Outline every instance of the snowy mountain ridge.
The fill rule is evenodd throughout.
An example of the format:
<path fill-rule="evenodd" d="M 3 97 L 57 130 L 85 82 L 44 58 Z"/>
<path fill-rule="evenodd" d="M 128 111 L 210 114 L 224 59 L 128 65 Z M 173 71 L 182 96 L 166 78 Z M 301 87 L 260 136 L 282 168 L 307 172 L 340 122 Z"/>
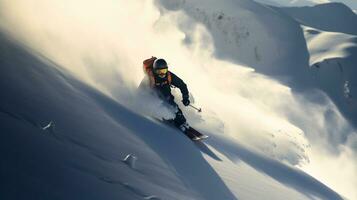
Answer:
<path fill-rule="evenodd" d="M 254 0 L 256 1 L 265 4 L 282 7 L 286 6 L 287 7 L 293 7 L 312 6 L 322 4 L 327 4 L 336 2 L 345 4 L 345 5 L 349 6 L 352 10 L 356 10 L 357 8 L 357 2 L 356 2 L 353 0 L 267 0 L 269 1 L 261 0 Z"/>

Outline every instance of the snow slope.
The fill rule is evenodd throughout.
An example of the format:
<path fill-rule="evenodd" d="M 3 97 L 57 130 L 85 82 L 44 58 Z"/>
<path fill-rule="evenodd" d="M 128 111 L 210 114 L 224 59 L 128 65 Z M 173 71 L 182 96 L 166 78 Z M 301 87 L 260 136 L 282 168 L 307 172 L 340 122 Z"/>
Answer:
<path fill-rule="evenodd" d="M 310 6 L 327 3 L 339 2 L 344 4 L 350 7 L 351 9 L 356 10 L 357 8 L 357 2 L 353 0 L 267 0 L 269 1 L 261 0 L 254 0 L 261 3 L 266 4 L 277 6 L 295 7 Z"/>
<path fill-rule="evenodd" d="M 288 199 L 342 199 L 339 195 L 307 174 L 264 156 L 226 138 L 210 133 L 211 138 L 207 144 L 194 144 L 180 133 L 130 111 L 112 99 L 76 79 L 63 69 L 40 55 L 32 56 L 26 48 L 15 43 L 2 34 L 0 38 L 1 86 L 2 93 L 0 114 L 2 135 L 1 145 L 1 199 L 22 199 L 26 198 L 37 199 Z M 121 161 L 127 154 L 133 154 L 137 157 L 136 166 L 132 168 Z M 51 121 L 53 122 L 51 127 L 46 126 Z"/>
<path fill-rule="evenodd" d="M 330 3 L 326 4 L 322 4 L 310 7 L 287 7 L 281 9 L 297 20 L 303 25 L 316 28 L 324 31 L 345 33 L 346 34 L 357 35 L 357 16 L 350 8 L 345 5 L 341 3 Z"/>
<path fill-rule="evenodd" d="M 292 69 L 285 67 L 291 63 L 287 58 L 295 56 L 295 65 L 306 66 L 308 56 L 303 34 L 300 30 L 300 26 L 292 19 L 278 13 L 271 9 L 253 1 L 229 1 L 222 3 L 210 0 L 203 4 L 198 0 L 188 2 L 171 0 L 172 1 L 161 1 L 161 3 L 167 10 L 182 10 L 192 18 L 186 19 L 180 19 L 181 30 L 185 33 L 186 40 L 190 41 L 194 36 L 192 32 L 192 22 L 187 21 L 193 19 L 206 27 L 211 35 L 214 46 L 214 55 L 220 58 L 239 64 L 243 64 L 253 68 L 259 72 L 270 75 L 283 76 L 290 74 Z M 294 68 L 296 74 L 302 74 L 307 70 L 303 68 Z M 290 40 L 294 37 L 294 41 Z"/>
<path fill-rule="evenodd" d="M 191 41 L 194 36 L 192 25 L 188 20 L 195 19 L 198 23 L 202 23 L 211 35 L 214 46 L 214 55 L 220 59 L 224 59 L 237 64 L 243 64 L 253 68 L 258 72 L 273 77 L 282 82 L 297 92 L 301 93 L 305 96 L 309 96 L 310 91 L 316 89 L 320 90 L 327 94 L 333 101 L 344 115 L 356 126 L 357 124 L 357 118 L 355 110 L 351 111 L 349 105 L 343 99 L 343 92 L 340 81 L 333 81 L 327 86 L 317 82 L 310 66 L 310 54 L 303 30 L 300 25 L 308 25 L 316 29 L 323 28 L 327 30 L 345 33 L 356 33 L 357 22 L 355 14 L 347 7 L 339 3 L 323 4 L 312 7 L 290 8 L 266 7 L 253 1 L 228 1 L 224 3 L 219 3 L 212 0 L 202 5 L 199 0 L 187 2 L 171 0 L 160 2 L 167 10 L 182 10 L 192 18 L 186 19 L 179 18 L 178 22 L 181 26 L 181 31 L 185 32 L 185 41 Z M 346 56 L 353 59 L 354 51 L 354 41 L 350 41 Z M 339 93 L 331 92 L 330 86 Z M 349 67 L 353 75 L 354 67 Z M 355 82 L 351 76 L 349 82 Z M 349 65 L 354 65 L 354 59 Z M 329 80 L 327 76 L 324 80 Z"/>
<path fill-rule="evenodd" d="M 148 120 L 129 111 L 116 102 L 73 78 L 50 63 L 41 61 L 24 51 L 22 47 L 16 46 L 2 37 L 1 44 L 1 88 L 4 93 L 1 100 L 1 128 L 7 139 L 1 141 L 2 153 L 2 179 L 1 196 L 5 199 L 22 199 L 30 195 L 34 199 L 140 199 L 154 195 L 159 195 L 161 199 L 202 199 L 222 197 L 230 199 L 234 199 L 231 193 L 193 144 L 184 137 L 176 132 Z M 128 153 L 135 154 L 138 158 L 137 169 L 131 169 L 121 161 Z M 45 131 L 40 128 L 50 121 L 54 121 L 55 127 L 53 131 Z M 189 159 L 193 165 L 189 167 L 184 164 Z M 208 188 L 216 188 L 215 193 Z"/>
<path fill-rule="evenodd" d="M 101 184 L 123 188 L 120 192 L 131 198 L 148 198 L 153 195 L 171 199 L 179 193 L 182 199 L 209 199 L 215 197 L 233 199 L 261 199 L 269 194 L 269 199 L 276 199 L 279 193 L 295 199 L 340 199 L 337 194 L 294 167 L 288 167 L 280 162 L 298 165 L 334 190 L 351 199 L 355 199 L 356 173 L 356 132 L 352 125 L 354 113 L 345 103 L 345 90 L 353 91 L 353 63 L 353 48 L 332 48 L 333 43 L 320 46 L 306 42 L 314 31 L 329 36 L 316 28 L 301 27 L 301 22 L 282 10 L 246 0 L 232 1 L 184 1 L 180 0 L 152 1 L 133 0 L 130 4 L 125 1 L 53 1 L 38 0 L 24 2 L 0 1 L 0 26 L 21 43 L 31 47 L 30 52 L 39 56 L 41 61 L 23 60 L 17 58 L 18 51 L 4 51 L 6 65 L 19 67 L 33 62 L 50 66 L 26 73 L 31 74 L 22 84 L 15 86 L 14 81 L 22 79 L 15 76 L 5 76 L 3 86 L 8 96 L 5 112 L 18 119 L 28 121 L 43 132 L 52 120 L 55 125 L 54 135 L 65 143 L 65 147 L 78 146 L 86 153 L 99 158 L 92 161 L 84 160 L 82 153 L 77 157 L 80 173 L 84 172 L 98 178 L 91 182 L 91 187 Z M 129 111 L 144 114 L 142 105 L 150 104 L 145 101 L 135 102 L 136 82 L 142 78 L 141 60 L 152 55 L 161 55 L 169 60 L 170 68 L 181 76 L 187 82 L 199 105 L 204 106 L 204 113 L 200 116 L 186 108 L 185 113 L 191 123 L 212 136 L 207 146 L 196 147 L 175 131 L 168 129 L 160 134 L 158 124 Z M 332 58 L 337 55 L 351 64 L 347 66 L 348 85 L 336 79 L 334 70 L 321 73 L 311 66 L 311 58 L 328 58 L 314 53 L 332 49 L 331 53 L 325 54 Z M 10 91 L 22 91 L 36 80 L 41 80 L 51 74 L 55 77 L 45 82 L 51 82 L 54 86 L 35 86 L 42 89 L 18 96 Z M 136 166 L 145 174 L 138 175 L 119 160 L 133 152 L 139 159 Z M 34 104 L 32 98 L 49 94 L 51 101 L 35 100 L 40 104 Z M 60 72 L 49 73 L 39 76 L 41 70 L 50 68 Z M 350 44 L 353 36 L 343 35 L 341 41 Z M 71 116 L 78 107 L 77 116 L 63 119 L 62 115 Z M 73 187 L 69 186 L 57 193 L 65 194 Z M 250 148 L 235 143 L 233 139 L 238 139 Z M 53 102 L 46 110 L 37 107 Z M 18 161 L 12 158 L 5 170 Z M 47 179 L 47 175 L 37 173 L 36 177 Z M 220 188 L 218 195 L 211 190 L 216 187 Z M 25 144 L 33 148 L 31 141 L 27 140 Z M 7 43 L 5 50 L 14 45 Z M 70 150 L 60 155 L 70 155 Z M 188 168 L 187 163 L 192 163 L 193 168 Z M 53 113 L 61 113 L 54 119 Z M 55 131 L 61 126 L 64 131 Z M 80 82 L 90 83 L 90 87 Z M 32 191 L 40 191 L 39 186 Z M 55 186 L 49 190 L 56 192 Z M 153 130 L 148 136 L 147 130 Z M 46 113 L 47 117 L 39 117 Z M 32 109 L 32 105 L 39 105 Z M 144 126 L 137 126 L 138 122 Z"/>
<path fill-rule="evenodd" d="M 323 4 L 312 7 L 273 8 L 279 11 L 282 11 L 296 20 L 301 24 L 305 37 L 308 48 L 309 56 L 309 63 L 311 70 L 310 75 L 313 75 L 314 87 L 319 88 L 328 94 L 344 115 L 356 126 L 357 113 L 356 106 L 357 108 L 356 99 L 353 95 L 357 84 L 357 81 L 354 75 L 357 73 L 355 65 L 357 61 L 357 15 L 352 12 L 349 8 L 342 4 L 338 3 L 332 3 L 328 4 Z"/>
<path fill-rule="evenodd" d="M 316 13 L 325 13 L 325 15 L 315 16 L 308 7 L 287 9 L 275 7 L 267 7 L 252 1 L 229 1 L 222 3 L 218 3 L 211 1 L 203 4 L 198 1 L 161 1 L 165 8 L 172 12 L 181 11 L 190 16 L 189 20 L 181 17 L 176 20 L 185 34 L 185 41 L 189 46 L 196 33 L 190 24 L 192 19 L 204 26 L 208 31 L 214 46 L 212 50 L 214 56 L 234 63 L 238 66 L 245 65 L 252 67 L 255 71 L 272 77 L 290 88 L 294 94 L 294 99 L 302 100 L 300 105 L 291 103 L 281 108 L 288 121 L 301 129 L 311 145 L 314 152 L 325 154 L 321 160 L 318 155 L 311 154 L 299 141 L 297 146 L 302 148 L 306 154 L 297 153 L 303 160 L 307 157 L 310 162 L 304 169 L 313 168 L 309 173 L 318 175 L 319 179 L 324 179 L 326 184 L 341 191 L 352 199 L 357 198 L 355 190 L 357 183 L 356 141 L 357 134 L 355 129 L 357 122 L 356 102 L 353 93 L 356 81 L 355 72 L 356 44 L 354 36 L 342 33 L 347 30 L 354 30 L 355 21 L 350 9 L 339 4 L 320 5 L 313 8 Z M 342 32 L 339 37 L 347 39 L 338 47 L 334 47 L 335 41 L 328 41 L 324 39 L 322 43 L 311 43 L 303 27 L 304 22 L 287 11 L 296 10 L 307 19 L 315 19 L 311 25 L 330 27 L 329 30 L 336 30 Z M 238 77 L 238 84 L 247 89 L 237 95 L 246 96 L 257 96 L 270 89 L 268 85 L 265 90 L 256 90 L 249 87 L 257 87 L 252 80 L 248 80 Z M 310 64 L 311 58 L 320 57 L 313 48 L 322 50 L 329 54 L 331 59 L 339 62 L 331 62 L 327 67 L 316 68 Z M 266 101 L 279 102 L 283 99 L 287 101 L 287 97 L 274 94 L 263 97 L 265 105 Z M 254 143 L 259 149 L 268 154 L 275 152 L 274 148 L 267 147 L 270 142 L 261 143 Z M 339 22 L 326 20 L 338 16 L 343 16 Z M 249 115 L 242 107 L 233 116 L 241 116 L 237 113 L 243 113 Z M 337 58 L 334 49 L 341 49 L 337 51 L 343 53 L 343 57 Z M 214 68 L 222 68 L 222 65 L 209 64 Z M 329 165 L 328 171 L 318 170 L 326 166 Z M 243 123 L 233 127 L 239 130 Z M 290 163 L 296 164 L 293 159 L 288 159 Z M 232 90 L 230 94 L 237 94 L 236 90 Z M 251 140 L 244 138 L 245 142 L 251 143 Z M 345 72 L 341 73 L 339 63 Z M 285 155 L 292 155 L 288 153 L 280 157 L 281 161 Z M 279 130 L 267 132 L 279 133 Z M 269 112 L 264 116 L 270 116 Z M 284 146 L 279 143 L 278 147 Z M 225 122 L 229 120 L 225 117 Z M 338 181 L 339 177 L 344 177 Z"/>
<path fill-rule="evenodd" d="M 330 3 L 332 4 L 324 4 L 311 7 L 279 8 L 274 8 L 296 19 L 302 26 L 306 40 L 310 57 L 309 60 L 311 71 L 314 77 L 315 84 L 329 95 L 348 119 L 355 125 L 357 110 L 357 102 L 354 94 L 357 83 L 354 74 L 356 74 L 357 42 L 356 30 L 354 30 L 357 25 L 356 15 L 348 8 L 342 4 Z M 329 141 L 336 141 L 337 137 L 348 143 L 349 139 L 356 136 L 356 133 L 349 134 L 340 129 L 339 134 L 332 134 Z M 309 166 L 303 167 L 305 171 L 320 177 L 324 176 L 319 173 L 320 169 Z M 334 188 L 338 187 L 335 181 L 327 180 L 329 178 L 321 178 L 328 182 L 335 185 Z M 349 198 L 353 199 L 357 198 L 356 193 L 350 195 Z M 343 164 L 335 167 L 332 171 L 339 170 Z M 324 161 L 320 159 L 321 165 L 327 165 Z M 357 182 L 353 181 L 352 185 L 356 188 Z M 355 145 L 351 145 L 353 151 L 356 151 Z M 345 187 L 339 187 L 348 192 L 352 189 L 343 189 Z M 333 129 L 337 126 L 332 126 L 328 129 Z M 340 176 L 337 172 L 336 176 Z M 356 181 L 356 178 L 351 179 Z"/>
<path fill-rule="evenodd" d="M 352 53 L 347 50 L 356 47 L 355 41 L 357 36 L 334 32 L 327 32 L 316 29 L 309 27 L 304 27 L 305 38 L 306 38 L 310 55 L 310 65 L 312 66 L 329 59 L 342 59 L 347 58 Z"/>

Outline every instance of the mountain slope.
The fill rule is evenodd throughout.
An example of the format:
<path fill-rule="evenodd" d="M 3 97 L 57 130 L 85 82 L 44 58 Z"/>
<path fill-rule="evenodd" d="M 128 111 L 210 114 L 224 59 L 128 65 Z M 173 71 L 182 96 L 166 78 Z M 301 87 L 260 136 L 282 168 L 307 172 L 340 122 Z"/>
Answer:
<path fill-rule="evenodd" d="M 357 16 L 350 8 L 345 5 L 341 3 L 330 3 L 326 4 L 321 4 L 310 7 L 291 7 L 279 8 L 283 11 L 297 20 L 303 25 L 316 28 L 324 31 L 333 32 L 339 32 L 353 35 L 357 35 Z"/>
<path fill-rule="evenodd" d="M 30 53 L 40 52 L 36 59 L 22 51 L 23 46 L 12 48 L 13 44 L 4 39 L 2 50 L 2 80 L 4 115 L 16 119 L 3 125 L 13 133 L 17 132 L 16 122 L 30 124 L 46 136 L 58 138 L 68 151 L 59 155 L 68 155 L 72 146 L 81 146 L 80 154 L 73 163 L 76 167 L 114 188 L 121 187 L 121 193 L 133 198 L 149 198 L 151 194 L 170 199 L 175 198 L 178 190 L 182 199 L 204 199 L 230 197 L 247 199 L 278 198 L 280 194 L 295 199 L 315 198 L 329 199 L 340 198 L 336 193 L 321 185 L 320 181 L 352 200 L 356 197 L 357 171 L 356 153 L 357 135 L 353 125 L 356 121 L 353 108 L 354 86 L 355 43 L 353 35 L 327 32 L 313 27 L 302 26 L 300 20 L 279 9 L 247 0 L 202 1 L 166 0 L 101 1 L 67 0 L 56 1 L 30 0 L 25 2 L 9 1 L 0 1 L 0 25 L 22 44 L 31 47 Z M 147 118 L 143 110 L 153 104 L 159 106 L 161 102 L 140 98 L 136 94 L 138 81 L 142 79 L 141 61 L 152 55 L 163 57 L 169 61 L 170 69 L 184 79 L 195 98 L 195 105 L 202 106 L 204 112 L 197 113 L 192 109 L 183 109 L 189 123 L 212 137 L 204 145 L 194 145 L 175 130 L 167 129 Z M 138 175 L 128 166 L 120 161 L 130 153 L 138 157 L 137 167 L 142 174 Z M 318 181 L 293 168 L 274 162 L 270 158 L 298 166 L 319 180 Z M 41 150 L 36 150 L 29 139 L 18 146 L 26 146 L 29 152 L 41 155 Z M 6 156 L 9 162 L 4 171 L 10 171 L 12 165 L 20 162 L 13 156 Z M 103 160 L 90 163 L 81 157 L 88 154 Z M 65 193 L 71 189 L 66 186 L 63 192 L 57 192 L 51 180 L 51 193 Z M 30 158 L 24 158 L 26 164 L 19 169 L 26 169 L 30 164 Z M 32 177 L 44 179 L 49 176 L 38 173 Z M 22 70 L 21 66 L 31 66 L 32 62 L 36 67 Z M 114 171 L 124 168 L 125 176 Z M 327 41 L 332 39 L 342 43 L 335 48 L 336 43 Z M 219 194 L 213 194 L 213 188 L 219 188 Z M 347 73 L 341 73 L 339 62 Z M 250 147 L 242 147 L 235 139 Z M 90 185 L 93 189 L 97 183 L 97 179 Z M 161 110 L 154 106 L 154 110 L 162 114 Z M 135 110 L 135 114 L 122 106 Z M 107 165 L 111 170 L 99 168 Z M 17 140 L 15 136 L 11 143 L 16 144 Z M 192 170 L 187 163 L 195 164 Z M 88 83 L 95 88 L 87 86 L 81 82 Z M 261 150 L 258 154 L 250 149 Z M 51 167 L 52 175 L 56 168 Z"/>
<path fill-rule="evenodd" d="M 311 6 L 328 3 L 334 3 L 334 2 L 338 3 L 342 3 L 350 7 L 351 9 L 356 10 L 357 8 L 357 2 L 353 0 L 267 0 L 269 1 L 261 0 L 254 0 L 256 1 L 265 4 L 282 7 L 294 7 Z"/>
<path fill-rule="evenodd" d="M 301 24 L 308 48 L 310 71 L 308 75 L 313 78 L 313 87 L 318 88 L 326 93 L 335 103 L 350 122 L 355 126 L 357 122 L 357 104 L 354 95 L 357 81 L 353 74 L 357 73 L 355 65 L 357 56 L 357 15 L 353 13 L 351 9 L 340 3 L 330 3 L 318 5 L 311 7 L 288 7 L 284 8 L 274 7 L 277 11 L 281 11 L 294 19 Z"/>
<path fill-rule="evenodd" d="M 17 199 L 33 193 L 33 198 L 40 199 L 47 199 L 52 198 L 59 199 L 78 198 L 95 199 L 110 198 L 140 199 L 144 196 L 158 194 L 165 199 L 196 199 L 209 197 L 215 198 L 224 196 L 234 199 L 217 175 L 197 151 L 195 146 L 174 131 L 151 122 L 140 116 L 134 114 L 102 94 L 59 71 L 53 66 L 42 62 L 2 38 L 1 45 L 3 50 L 1 57 L 1 88 L 4 94 L 1 100 L 2 110 L 2 128 L 11 141 L 2 140 L 2 157 L 8 158 L 2 169 L 3 177 L 1 194 L 10 199 Z M 138 170 L 133 170 L 120 161 L 129 153 L 134 154 L 139 158 L 137 166 Z M 53 131 L 44 131 L 40 129 L 50 121 L 54 121 L 55 127 Z M 189 155 L 192 159 L 192 166 L 188 168 L 183 168 L 184 161 Z M 207 184 L 202 185 L 196 184 L 203 172 L 206 177 Z M 219 189 L 213 193 L 206 189 L 208 185 Z M 188 189 L 184 187 L 187 182 L 194 185 Z M 182 148 L 179 155 L 175 155 L 179 147 Z M 19 171 L 25 174 L 16 175 Z M 30 183 L 39 180 L 37 184 Z M 47 192 L 41 194 L 42 189 Z M 196 176 L 189 175 L 194 172 Z M 61 179 L 57 181 L 59 174 Z M 166 134 L 162 135 L 163 129 Z"/>
<path fill-rule="evenodd" d="M 259 154 L 220 136 L 209 133 L 213 138 L 205 145 L 195 145 L 180 133 L 132 112 L 105 95 L 82 83 L 62 69 L 40 55 L 34 57 L 23 47 L 1 35 L 0 40 L 0 88 L 2 92 L 0 115 L 3 138 L 0 143 L 2 163 L 1 168 L 1 190 L 0 195 L 2 199 L 22 199 L 30 196 L 34 199 L 208 199 L 260 199 L 264 197 L 270 199 L 309 199 L 314 197 L 324 199 L 342 199 L 339 195 L 313 178 L 296 169 L 292 168 Z M 138 159 L 134 169 L 121 161 L 128 154 L 134 154 Z"/>
<path fill-rule="evenodd" d="M 313 90 L 318 90 L 328 95 L 337 106 L 345 117 L 355 126 L 357 125 L 357 118 L 355 110 L 350 111 L 351 107 L 344 99 L 340 81 L 334 81 L 327 86 L 316 80 L 315 73 L 310 66 L 310 53 L 308 45 L 301 25 L 307 25 L 313 28 L 355 34 L 357 25 L 356 15 L 347 7 L 340 3 L 323 4 L 312 7 L 283 8 L 277 7 L 267 7 L 253 1 L 228 1 L 224 3 L 209 2 L 202 4 L 199 0 L 187 2 L 177 0 L 161 1 L 166 10 L 173 11 L 180 10 L 186 13 L 191 18 L 178 20 L 181 29 L 185 34 L 185 41 L 192 41 L 195 33 L 191 20 L 203 24 L 209 33 L 214 45 L 213 52 L 216 57 L 238 64 L 243 64 L 251 67 L 259 73 L 262 73 L 280 81 L 290 87 L 293 91 L 309 98 Z M 350 45 L 346 49 L 346 65 L 350 73 L 354 75 L 355 42 L 350 39 Z M 350 85 L 355 85 L 355 78 L 350 76 L 348 81 Z M 330 76 L 335 76 L 335 72 L 328 72 Z M 323 81 L 330 81 L 327 75 Z"/>

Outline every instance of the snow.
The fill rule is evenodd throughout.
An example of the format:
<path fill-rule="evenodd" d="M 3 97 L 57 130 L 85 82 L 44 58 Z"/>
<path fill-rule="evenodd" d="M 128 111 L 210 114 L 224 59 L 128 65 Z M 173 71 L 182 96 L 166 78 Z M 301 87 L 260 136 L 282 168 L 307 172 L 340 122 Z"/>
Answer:
<path fill-rule="evenodd" d="M 337 12 L 343 17 L 326 24 L 321 23 L 326 18 L 315 18 L 308 7 L 287 9 L 267 6 L 249 0 L 229 1 L 171 1 L 133 1 L 127 4 L 123 1 L 88 2 L 80 1 L 53 2 L 41 1 L 35 3 L 0 2 L 0 25 L 2 33 L 0 39 L 0 86 L 2 96 L 0 100 L 0 128 L 6 139 L 0 141 L 2 161 L 0 199 L 23 199 L 30 195 L 35 199 L 338 199 L 356 199 L 356 132 L 353 126 L 356 122 L 354 95 L 355 81 L 356 45 L 353 14 L 345 7 L 335 4 L 311 8 L 324 12 L 329 19 Z M 159 100 L 137 94 L 136 88 L 142 77 L 141 60 L 152 55 L 167 58 L 171 69 L 186 81 L 193 95 L 195 104 L 203 107 L 202 114 L 188 108 L 183 111 L 192 125 L 211 137 L 203 143 L 193 143 L 182 134 L 153 120 L 149 115 L 167 115 L 169 111 L 162 111 Z"/>
<path fill-rule="evenodd" d="M 5 54 L 2 50 L 1 69 L 1 90 L 4 91 L 1 101 L 1 129 L 7 140 L 1 140 L 2 178 L 1 197 L 7 199 L 21 199 L 29 195 L 36 199 L 54 199 L 82 198 L 91 199 L 114 198 L 137 199 L 143 198 L 172 199 L 254 199 L 266 198 L 275 199 L 305 199 L 307 195 L 333 199 L 340 198 L 337 194 L 316 180 L 300 171 L 287 166 L 237 144 L 228 141 L 212 134 L 208 144 L 195 145 L 179 132 L 144 118 L 126 109 L 118 103 L 75 79 L 57 66 L 49 65 L 42 62 L 2 36 L 1 47 L 8 50 Z M 35 125 L 46 121 L 46 119 L 53 119 L 56 123 L 56 131 L 45 135 L 40 133 L 44 130 Z M 125 154 L 136 154 L 136 168 L 128 167 L 121 161 Z M 312 184 L 316 187 L 302 188 L 304 180 Z M 296 175 L 302 179 L 295 185 Z M 275 168 L 283 168 L 284 172 L 273 170 Z M 237 164 L 231 163 L 232 158 L 236 162 L 241 159 Z M 223 141 L 228 144 L 219 144 Z M 293 178 L 288 178 L 290 173 Z"/>
<path fill-rule="evenodd" d="M 298 7 L 307 6 L 311 6 L 316 5 L 329 3 L 338 2 L 342 3 L 350 7 L 350 8 L 355 10 L 357 7 L 357 2 L 353 0 L 267 0 L 269 1 L 261 0 L 254 0 L 261 3 L 266 4 L 277 6 Z"/>
<path fill-rule="evenodd" d="M 317 64 L 326 60 L 337 59 L 348 57 L 350 53 L 347 49 L 353 48 L 357 46 L 355 42 L 357 38 L 356 36 L 334 32 L 323 32 L 323 31 L 307 27 L 303 27 L 308 46 L 309 51 L 310 55 L 310 65 L 313 66 Z"/>
<path fill-rule="evenodd" d="M 283 11 L 290 15 L 297 20 L 302 24 L 307 26 L 316 28 L 320 30 L 332 32 L 338 32 L 355 35 L 357 34 L 357 16 L 350 8 L 343 4 L 339 3 L 331 3 L 327 4 L 323 4 L 310 7 L 292 7 L 282 8 Z"/>

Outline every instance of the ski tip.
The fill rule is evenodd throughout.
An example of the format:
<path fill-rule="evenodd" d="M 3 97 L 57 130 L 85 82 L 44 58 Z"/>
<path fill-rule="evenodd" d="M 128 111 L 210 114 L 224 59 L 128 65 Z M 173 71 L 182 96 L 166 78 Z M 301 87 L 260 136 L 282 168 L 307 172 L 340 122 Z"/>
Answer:
<path fill-rule="evenodd" d="M 203 135 L 198 138 L 202 139 L 206 139 L 210 137 L 206 135 L 205 135 Z"/>
<path fill-rule="evenodd" d="M 200 136 L 199 137 L 197 136 L 191 139 L 194 141 L 200 141 L 208 138 L 210 136 L 204 135 Z"/>

